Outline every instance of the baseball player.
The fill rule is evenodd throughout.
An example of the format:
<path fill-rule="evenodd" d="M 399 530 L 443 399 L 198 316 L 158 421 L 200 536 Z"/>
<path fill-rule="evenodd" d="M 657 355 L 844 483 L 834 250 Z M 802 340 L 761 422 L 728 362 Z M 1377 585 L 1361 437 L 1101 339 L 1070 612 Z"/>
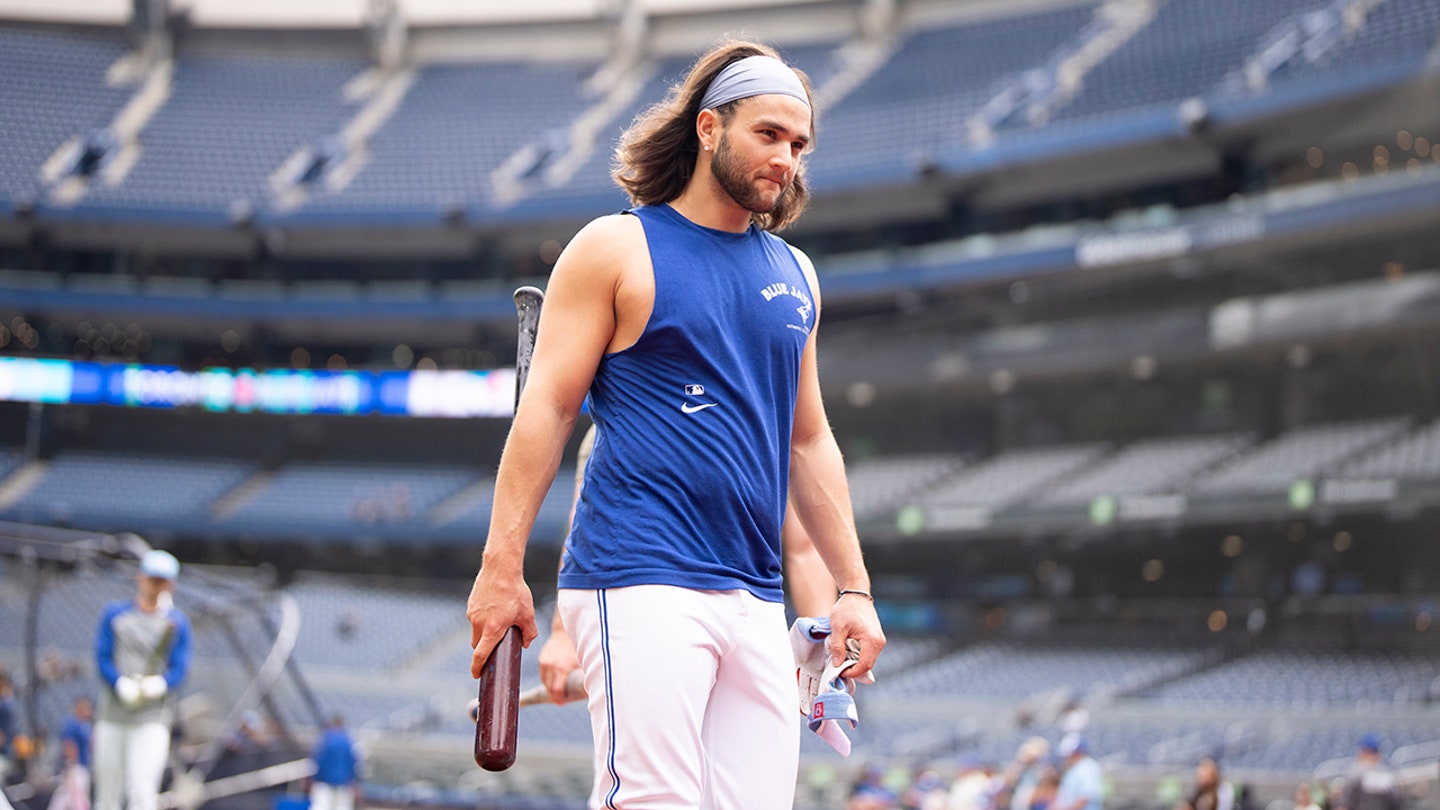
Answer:
<path fill-rule="evenodd" d="M 1344 786 L 1338 805 L 1339 810 L 1398 810 L 1403 804 L 1394 774 L 1384 763 L 1381 754 L 1382 742 L 1379 736 L 1373 733 L 1364 735 L 1359 743 L 1354 765 L 1345 777 Z"/>
<path fill-rule="evenodd" d="M 137 594 L 134 600 L 109 604 L 100 619 L 95 642 L 96 663 L 102 683 L 93 740 L 96 810 L 119 810 L 123 800 L 129 810 L 154 810 L 169 752 L 173 714 L 173 692 L 184 680 L 191 660 L 192 632 L 189 620 L 172 602 L 180 565 L 173 554 L 154 549 L 142 557 L 137 578 Z"/>
<path fill-rule="evenodd" d="M 560 573 L 558 605 L 584 672 L 596 752 L 592 808 L 791 808 L 799 751 L 794 660 L 783 606 L 781 531 L 788 493 L 840 592 L 829 612 L 831 663 L 840 664 L 854 648 L 853 678 L 868 674 L 885 643 L 856 534 L 843 462 L 822 403 L 815 357 L 819 286 L 810 260 L 772 233 L 798 218 L 807 197 L 802 160 L 815 130 L 807 80 L 764 45 L 729 40 L 701 56 L 685 80 L 622 135 L 616 176 L 638 207 L 588 224 L 561 254 L 550 280 L 530 372 L 498 470 L 495 503 L 481 566 L 466 609 L 472 625 L 474 677 L 508 628 L 517 625 L 527 646 L 537 635 L 532 595 L 523 578 L 524 546 L 588 391 L 599 430 Z"/>
<path fill-rule="evenodd" d="M 354 743 L 345 727 L 343 717 L 339 714 L 334 714 L 312 750 L 311 757 L 317 770 L 309 782 L 310 810 L 354 810 L 358 791 L 357 780 L 359 776 L 360 760 Z"/>

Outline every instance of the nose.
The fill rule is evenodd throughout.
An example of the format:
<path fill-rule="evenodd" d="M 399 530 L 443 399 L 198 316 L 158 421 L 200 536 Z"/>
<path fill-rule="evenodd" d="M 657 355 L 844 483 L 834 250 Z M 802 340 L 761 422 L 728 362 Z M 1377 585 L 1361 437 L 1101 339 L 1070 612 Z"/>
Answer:
<path fill-rule="evenodd" d="M 790 148 L 786 145 L 782 144 L 772 151 L 769 162 L 769 165 L 774 169 L 784 174 L 787 180 L 794 167 L 795 163 L 795 158 L 791 153 Z"/>

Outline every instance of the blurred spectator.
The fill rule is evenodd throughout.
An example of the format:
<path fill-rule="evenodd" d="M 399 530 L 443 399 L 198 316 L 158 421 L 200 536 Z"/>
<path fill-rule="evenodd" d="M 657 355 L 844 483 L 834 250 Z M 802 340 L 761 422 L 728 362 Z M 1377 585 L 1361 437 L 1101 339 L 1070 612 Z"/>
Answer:
<path fill-rule="evenodd" d="M 1088 752 L 1088 743 L 1082 735 L 1072 732 L 1062 739 L 1057 751 L 1063 762 L 1063 771 L 1052 810 L 1103 810 L 1103 780 L 1099 762 Z"/>
<path fill-rule="evenodd" d="M 91 741 L 93 730 L 93 704 L 88 697 L 81 696 L 74 699 L 72 706 L 72 714 L 66 721 L 61 733 L 62 749 L 65 763 L 75 762 L 88 771 L 91 763 Z"/>
<path fill-rule="evenodd" d="M 950 788 L 948 806 L 947 810 L 982 810 L 986 807 L 985 798 L 990 788 L 990 778 L 977 758 L 971 756 L 961 758 L 957 771 L 957 775 Z"/>
<path fill-rule="evenodd" d="M 38 678 L 41 683 L 48 684 L 58 683 L 79 675 L 80 668 L 77 663 L 65 661 L 61 656 L 60 651 L 51 645 L 43 651 L 36 665 Z"/>
<path fill-rule="evenodd" d="M 914 783 L 906 793 L 902 805 L 907 810 L 947 810 L 947 786 L 945 780 L 934 769 L 926 769 L 919 774 Z"/>
<path fill-rule="evenodd" d="M 0 667 L 0 810 L 11 810 L 3 789 L 15 767 L 15 748 L 14 743 L 17 727 L 16 707 L 11 681 L 8 671 Z"/>
<path fill-rule="evenodd" d="M 1062 732 L 1066 734 L 1080 734 L 1087 728 L 1090 720 L 1090 715 L 1088 711 L 1081 703 L 1078 698 L 1071 698 L 1066 704 L 1057 721 Z"/>
<path fill-rule="evenodd" d="M 1294 798 L 1294 810 L 1321 810 L 1320 805 L 1315 802 L 1313 798 L 1312 789 L 1310 783 L 1302 783 L 1295 788 Z"/>
<path fill-rule="evenodd" d="M 892 810 L 898 807 L 899 796 L 885 784 L 886 770 L 880 766 L 870 766 L 865 770 L 852 788 L 850 797 L 846 805 L 846 810 Z"/>
<path fill-rule="evenodd" d="M 1007 806 L 1012 810 L 1029 810 L 1033 793 L 1047 767 L 1044 758 L 1049 754 L 1050 744 L 1045 738 L 1037 736 L 1025 740 L 1017 750 L 1016 757 L 1003 773 L 1003 782 L 996 804 L 997 809 Z"/>
<path fill-rule="evenodd" d="M 1212 757 L 1204 757 L 1197 765 L 1195 775 L 1196 784 L 1192 793 L 1178 805 L 1178 810 L 1232 810 L 1234 803 L 1234 791 L 1230 783 L 1222 781 L 1218 764 Z"/>
<path fill-rule="evenodd" d="M 360 629 L 361 623 L 360 615 L 356 609 L 351 607 L 345 609 L 337 621 L 336 628 L 336 633 L 339 638 L 346 640 L 352 639 Z"/>
<path fill-rule="evenodd" d="M 1031 795 L 1028 810 L 1052 810 L 1060 782 L 1060 774 L 1046 763 L 1041 767 L 1041 774 Z"/>
<path fill-rule="evenodd" d="M 1380 753 L 1382 745 L 1379 737 L 1373 734 L 1367 734 L 1359 741 L 1355 764 L 1346 777 L 1337 810 L 1399 810 L 1401 803 L 1394 774 L 1382 763 Z"/>
<path fill-rule="evenodd" d="M 337 713 L 331 719 L 312 752 L 316 770 L 310 781 L 310 810 L 353 810 L 358 790 L 358 781 L 360 763 L 354 744 L 345 727 L 343 717 Z"/>
<path fill-rule="evenodd" d="M 237 728 L 226 738 L 226 749 L 236 773 L 257 769 L 267 764 L 266 754 L 270 744 L 270 739 L 263 720 L 257 711 L 251 710 L 244 713 Z"/>
<path fill-rule="evenodd" d="M 87 697 L 78 697 L 73 702 L 71 715 L 66 721 L 60 736 L 63 759 L 59 782 L 49 804 L 49 810 L 89 810 L 91 742 L 93 730 L 93 706 Z"/>

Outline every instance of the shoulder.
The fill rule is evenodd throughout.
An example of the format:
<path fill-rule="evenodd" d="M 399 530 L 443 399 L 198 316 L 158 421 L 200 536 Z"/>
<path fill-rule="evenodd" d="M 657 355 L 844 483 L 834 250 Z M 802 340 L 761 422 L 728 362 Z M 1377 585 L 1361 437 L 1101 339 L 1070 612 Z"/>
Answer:
<path fill-rule="evenodd" d="M 626 213 L 618 213 L 596 218 L 585 225 L 573 238 L 567 247 L 567 251 L 576 246 L 592 249 L 611 249 L 643 244 L 644 240 L 644 226 L 639 216 Z"/>
<path fill-rule="evenodd" d="M 786 246 L 795 259 L 810 288 L 811 294 L 818 306 L 820 295 L 820 287 L 816 270 L 810 257 L 802 250 L 786 242 Z"/>
<path fill-rule="evenodd" d="M 106 605 L 102 613 L 102 622 L 107 623 L 122 614 L 133 610 L 135 607 L 133 601 L 121 600 L 111 602 Z"/>
<path fill-rule="evenodd" d="M 802 270 L 812 281 L 815 274 L 815 269 L 812 261 L 806 253 L 788 242 L 783 242 L 794 257 Z"/>
<path fill-rule="evenodd" d="M 638 217 L 626 214 L 614 214 L 592 220 L 577 232 L 565 247 L 555 265 L 551 280 L 570 278 L 590 285 L 608 277 L 612 278 L 623 268 L 637 259 L 648 255 L 643 226 Z"/>

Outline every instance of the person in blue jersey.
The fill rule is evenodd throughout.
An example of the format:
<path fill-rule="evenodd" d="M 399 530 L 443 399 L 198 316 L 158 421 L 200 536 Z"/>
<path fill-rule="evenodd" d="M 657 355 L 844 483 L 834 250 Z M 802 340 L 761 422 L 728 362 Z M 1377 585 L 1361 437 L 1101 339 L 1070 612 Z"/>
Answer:
<path fill-rule="evenodd" d="M 332 716 L 313 749 L 311 757 L 316 769 L 310 780 L 309 793 L 311 810 L 353 810 L 355 804 L 360 763 L 353 741 L 345 727 L 342 715 L 337 714 Z"/>
<path fill-rule="evenodd" d="M 101 684 L 93 738 L 95 810 L 120 810 L 122 803 L 130 810 L 154 810 L 168 757 L 174 713 L 174 694 L 187 675 L 192 653 L 192 628 L 187 616 L 172 603 L 180 566 L 173 554 L 153 549 L 142 557 L 136 579 L 138 592 L 133 600 L 110 603 L 102 613 L 95 640 L 95 657 Z"/>
<path fill-rule="evenodd" d="M 840 592 L 829 611 L 831 661 L 858 658 L 847 675 L 864 677 L 885 645 L 853 519 L 842 455 L 827 422 L 816 369 L 816 326 L 821 311 L 818 284 L 810 260 L 774 234 L 798 218 L 807 198 L 802 161 L 814 137 L 809 81 L 766 45 L 728 40 L 700 57 L 681 84 L 636 120 L 618 146 L 616 177 L 637 207 L 590 223 L 566 246 L 550 278 L 529 377 L 497 473 L 495 503 L 479 572 L 468 601 L 475 678 L 506 629 L 517 625 L 526 646 L 538 635 L 531 593 L 522 576 L 525 543 L 587 394 L 599 429 L 559 573 L 557 608 L 582 665 L 595 747 L 595 780 L 589 804 L 597 808 L 790 808 L 793 802 L 799 750 L 795 671 L 783 606 L 781 532 L 788 495 Z"/>

